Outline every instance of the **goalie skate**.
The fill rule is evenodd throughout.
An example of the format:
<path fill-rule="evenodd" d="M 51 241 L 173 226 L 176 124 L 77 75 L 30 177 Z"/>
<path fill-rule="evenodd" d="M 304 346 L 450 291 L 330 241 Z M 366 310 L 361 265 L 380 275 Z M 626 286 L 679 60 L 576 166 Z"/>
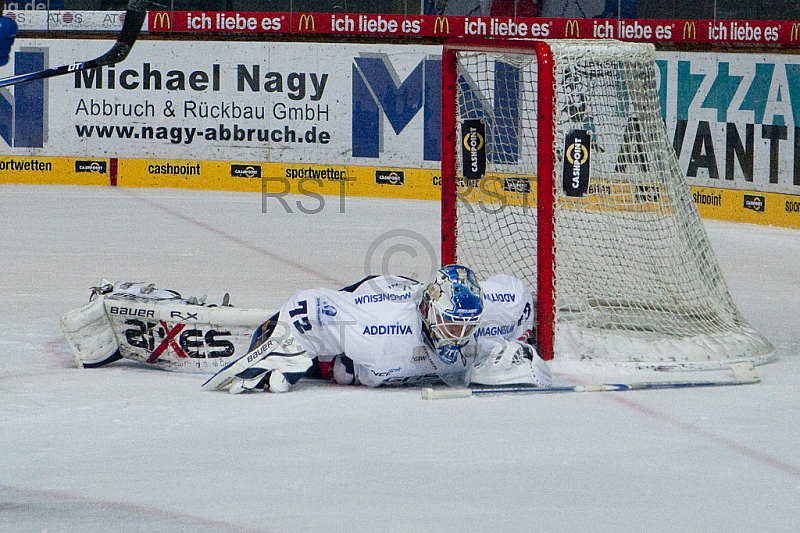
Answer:
<path fill-rule="evenodd" d="M 261 341 L 250 351 L 238 359 L 230 363 L 215 374 L 202 385 L 202 389 L 211 391 L 223 389 L 230 386 L 237 379 L 252 380 L 254 376 L 248 375 L 247 370 L 257 366 L 258 374 L 263 375 L 274 370 L 284 372 L 301 373 L 311 366 L 311 360 L 303 349 L 291 334 L 288 325 L 273 317 L 265 327 L 266 331 L 261 337 Z"/>

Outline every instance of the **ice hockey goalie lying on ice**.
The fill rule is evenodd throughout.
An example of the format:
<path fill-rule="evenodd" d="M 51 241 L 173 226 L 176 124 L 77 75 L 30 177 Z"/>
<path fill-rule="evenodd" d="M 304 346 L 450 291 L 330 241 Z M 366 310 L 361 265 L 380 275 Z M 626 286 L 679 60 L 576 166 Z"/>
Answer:
<path fill-rule="evenodd" d="M 439 270 L 428 285 L 405 277 L 369 277 L 340 291 L 323 288 L 298 291 L 271 317 L 263 311 L 195 305 L 176 294 L 140 284 L 108 286 L 90 304 L 65 316 L 61 323 L 80 367 L 97 367 L 124 357 L 172 370 L 215 373 L 202 387 L 207 390 L 229 389 L 233 393 L 258 390 L 284 392 L 305 375 L 330 379 L 340 384 L 369 386 L 424 385 L 440 382 L 459 387 L 472 383 L 488 385 L 521 384 L 550 386 L 550 370 L 527 341 L 533 328 L 534 301 L 530 292 L 518 278 L 500 274 L 480 283 L 468 268 L 451 264 Z"/>

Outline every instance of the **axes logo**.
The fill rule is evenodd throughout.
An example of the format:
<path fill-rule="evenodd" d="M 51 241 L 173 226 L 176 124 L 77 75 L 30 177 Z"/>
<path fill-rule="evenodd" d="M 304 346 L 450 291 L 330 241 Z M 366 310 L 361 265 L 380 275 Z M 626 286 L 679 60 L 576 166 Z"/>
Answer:
<path fill-rule="evenodd" d="M 235 346 L 231 340 L 231 331 L 213 329 L 207 330 L 198 329 L 185 323 L 180 322 L 173 325 L 163 320 L 157 322 L 149 320 L 127 319 L 124 324 L 129 327 L 124 332 L 125 341 L 132 348 L 141 350 L 147 354 L 146 362 L 153 364 L 157 362 L 163 355 L 165 359 L 210 358 L 229 357 L 235 353 Z M 132 310 L 138 315 L 142 315 L 144 310 Z"/>

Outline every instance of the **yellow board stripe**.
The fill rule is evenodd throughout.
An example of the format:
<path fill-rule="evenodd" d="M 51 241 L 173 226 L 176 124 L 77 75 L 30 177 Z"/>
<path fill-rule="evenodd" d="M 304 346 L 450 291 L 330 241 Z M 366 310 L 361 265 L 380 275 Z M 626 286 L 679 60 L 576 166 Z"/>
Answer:
<path fill-rule="evenodd" d="M 440 195 L 438 171 L 431 170 L 329 165 L 261 163 L 247 163 L 179 161 L 120 160 L 117 186 L 132 187 L 161 187 L 258 192 L 265 192 L 272 195 L 293 194 L 346 195 L 372 197 L 386 197 L 410 199 L 438 200 Z"/>
<path fill-rule="evenodd" d="M 0 183 L 43 184 L 72 185 L 109 185 L 108 160 L 92 160 L 69 158 L 35 157 L 0 156 Z M 98 165 L 92 164 L 101 162 L 104 164 Z"/>
<path fill-rule="evenodd" d="M 0 183 L 116 186 L 138 188 L 170 188 L 258 192 L 277 198 L 287 194 L 413 199 L 438 201 L 440 197 L 440 174 L 438 170 L 325 165 L 173 160 L 129 159 L 113 160 L 117 164 L 115 176 L 111 158 L 76 158 L 0 156 Z M 691 187 L 692 195 L 701 217 L 710 219 L 770 225 L 800 229 L 800 195 L 701 187 Z"/>

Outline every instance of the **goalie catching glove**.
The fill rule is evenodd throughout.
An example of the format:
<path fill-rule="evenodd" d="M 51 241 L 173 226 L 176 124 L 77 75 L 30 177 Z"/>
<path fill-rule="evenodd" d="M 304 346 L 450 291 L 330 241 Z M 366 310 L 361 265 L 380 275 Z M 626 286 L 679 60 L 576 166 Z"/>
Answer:
<path fill-rule="evenodd" d="M 494 345 L 489 355 L 474 366 L 471 377 L 471 384 L 489 386 L 518 385 L 531 385 L 537 387 L 548 387 L 552 385 L 552 377 L 548 366 L 541 358 L 531 344 L 514 340 L 483 340 L 484 344 L 490 343 Z"/>

